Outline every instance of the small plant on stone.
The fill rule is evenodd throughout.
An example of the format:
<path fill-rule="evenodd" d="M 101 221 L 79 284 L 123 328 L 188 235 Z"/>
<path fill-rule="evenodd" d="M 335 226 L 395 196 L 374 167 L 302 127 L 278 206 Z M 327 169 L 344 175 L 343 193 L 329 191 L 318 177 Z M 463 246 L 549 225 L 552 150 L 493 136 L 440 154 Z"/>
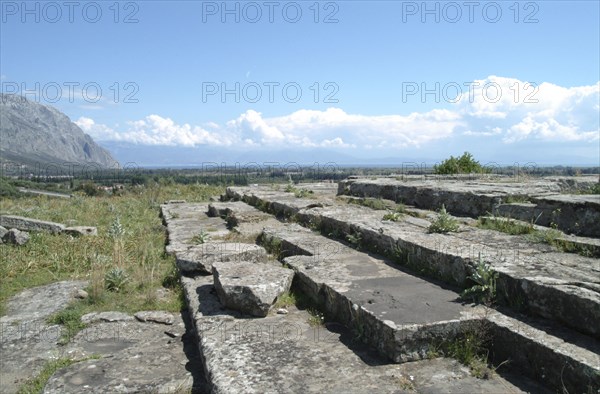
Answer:
<path fill-rule="evenodd" d="M 293 192 L 296 190 L 295 185 L 290 175 L 288 178 L 288 184 L 287 184 L 285 189 L 283 190 L 286 192 Z"/>
<path fill-rule="evenodd" d="M 53 324 L 58 324 L 64 326 L 65 330 L 62 332 L 61 337 L 58 342 L 59 344 L 64 345 L 68 343 L 77 333 L 87 326 L 81 321 L 81 317 L 83 314 L 83 309 L 80 304 L 73 304 L 51 316 L 47 320 L 48 323 Z"/>
<path fill-rule="evenodd" d="M 486 229 L 494 230 L 513 235 L 530 234 L 534 232 L 535 230 L 533 222 L 526 224 L 509 218 L 505 218 L 501 217 L 492 216 L 490 217 L 479 217 L 478 227 Z"/>
<path fill-rule="evenodd" d="M 296 189 L 293 191 L 296 198 L 304 198 L 309 196 L 313 194 L 313 192 L 312 190 L 302 189 Z"/>
<path fill-rule="evenodd" d="M 205 231 L 202 228 L 199 233 L 192 238 L 191 242 L 194 244 L 203 244 L 209 241 L 210 239 L 210 234 Z"/>
<path fill-rule="evenodd" d="M 410 375 L 407 377 L 403 375 L 400 375 L 398 379 L 399 379 L 399 383 L 400 387 L 402 390 L 411 391 L 416 391 L 416 389 L 413 382 L 414 382 L 414 376 Z"/>
<path fill-rule="evenodd" d="M 563 235 L 559 230 L 553 229 L 546 230 L 542 230 L 536 231 L 529 235 L 529 239 L 534 242 L 547 243 L 545 244 L 555 245 L 558 243 L 558 239 Z"/>
<path fill-rule="evenodd" d="M 472 274 L 468 278 L 477 284 L 465 290 L 461 293 L 461 299 L 470 299 L 478 303 L 489 304 L 493 302 L 496 296 L 496 281 L 498 277 L 498 273 L 491 269 L 490 265 L 481 258 L 481 254 L 479 254 L 479 260 Z"/>
<path fill-rule="evenodd" d="M 104 277 L 106 289 L 110 291 L 119 292 L 124 289 L 124 288 L 129 281 L 129 277 L 125 270 L 121 268 L 113 268 L 107 272 Z"/>
<path fill-rule="evenodd" d="M 286 292 L 277 298 L 277 300 L 274 306 L 274 308 L 278 309 L 279 308 L 285 308 L 296 304 L 297 300 L 295 294 L 291 292 Z"/>
<path fill-rule="evenodd" d="M 341 238 L 342 234 L 342 233 L 339 228 L 335 227 L 327 234 L 328 237 L 335 238 Z"/>
<path fill-rule="evenodd" d="M 439 209 L 439 214 L 437 219 L 433 222 L 431 224 L 428 229 L 428 233 L 440 233 L 457 232 L 459 228 L 458 222 L 449 214 L 447 212 L 443 204 L 440 210 Z"/>
<path fill-rule="evenodd" d="M 346 240 L 350 243 L 357 249 L 359 249 L 361 245 L 362 241 L 362 235 L 359 231 L 354 231 L 354 232 L 350 234 L 346 234 Z"/>
<path fill-rule="evenodd" d="M 384 215 L 382 220 L 385 221 L 392 221 L 396 222 L 400 220 L 402 217 L 403 216 L 402 213 L 398 212 L 389 212 Z"/>
<path fill-rule="evenodd" d="M 325 317 L 323 313 L 320 312 L 315 309 L 310 308 L 306 311 L 311 315 L 308 319 L 308 321 L 309 325 L 315 327 L 324 325 L 325 321 Z"/>

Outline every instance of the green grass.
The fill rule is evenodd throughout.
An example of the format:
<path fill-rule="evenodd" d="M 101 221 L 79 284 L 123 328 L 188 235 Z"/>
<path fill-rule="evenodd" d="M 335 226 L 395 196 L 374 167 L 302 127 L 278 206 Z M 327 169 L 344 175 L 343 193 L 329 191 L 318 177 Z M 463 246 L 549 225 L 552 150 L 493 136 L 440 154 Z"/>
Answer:
<path fill-rule="evenodd" d="M 376 210 L 386 210 L 391 208 L 391 204 L 386 204 L 386 202 L 379 198 L 347 198 L 343 199 L 348 203 L 346 204 L 351 204 L 358 205 L 370 208 Z"/>
<path fill-rule="evenodd" d="M 74 302 L 65 309 L 56 313 L 48 318 L 47 322 L 51 324 L 58 324 L 63 325 L 65 329 L 59 341 L 59 344 L 66 344 L 80 331 L 87 327 L 81 320 L 81 317 L 87 312 L 85 306 L 82 302 Z"/>
<path fill-rule="evenodd" d="M 403 216 L 403 214 L 399 212 L 389 212 L 385 214 L 382 219 L 384 221 L 393 221 L 395 222 L 400 220 Z"/>
<path fill-rule="evenodd" d="M 288 307 L 292 305 L 296 305 L 298 301 L 296 295 L 291 292 L 287 292 L 278 297 L 278 298 L 274 306 L 275 309 Z"/>
<path fill-rule="evenodd" d="M 290 180 L 287 185 L 284 191 L 290 193 L 294 193 L 295 197 L 298 198 L 303 198 L 310 197 L 315 193 L 311 190 L 305 189 L 303 189 L 296 187 L 294 183 Z"/>
<path fill-rule="evenodd" d="M 2 200 L 2 214 L 12 214 L 73 225 L 89 225 L 98 227 L 98 236 L 81 237 L 75 238 L 65 234 L 31 233 L 30 241 L 25 246 L 0 245 L 1 260 L 0 265 L 0 315 L 6 314 L 6 300 L 23 289 L 67 279 L 81 279 L 88 280 L 89 305 L 87 310 L 113 310 L 132 312 L 150 307 L 178 311 L 181 305 L 177 284 L 171 280 L 175 263 L 174 258 L 164 253 L 165 230 L 159 217 L 159 206 L 163 201 L 173 199 L 184 199 L 188 201 L 207 201 L 209 197 L 224 192 L 224 188 L 194 184 L 161 186 L 157 184 L 132 188 L 121 196 L 78 197 L 70 199 L 55 199 L 44 196 L 36 196 Z M 105 285 L 105 274 L 115 268 L 123 270 L 129 278 L 127 286 L 119 291 L 108 291 Z M 169 282 L 174 291 L 169 300 L 156 300 L 156 289 Z M 117 231 L 117 217 L 121 230 Z"/>
<path fill-rule="evenodd" d="M 493 217 L 480 217 L 477 226 L 480 228 L 494 230 L 509 234 L 514 235 L 530 234 L 535 232 L 533 224 L 526 224 L 513 220 L 509 218 Z"/>
<path fill-rule="evenodd" d="M 431 346 L 427 354 L 428 358 L 447 357 L 453 358 L 469 368 L 472 376 L 481 379 L 487 379 L 492 378 L 496 370 L 506 361 L 495 367 L 490 365 L 488 360 L 489 354 L 488 346 L 493 339 L 491 335 L 488 322 L 482 321 L 477 326 L 467 330 L 452 340 L 439 342 Z"/>
<path fill-rule="evenodd" d="M 524 195 L 510 195 L 506 197 L 503 202 L 508 204 L 515 203 L 525 203 L 529 202 L 529 197 Z"/>
<path fill-rule="evenodd" d="M 574 192 L 576 194 L 586 194 L 599 195 L 600 193 L 600 181 L 589 188 L 585 189 L 580 189 Z"/>

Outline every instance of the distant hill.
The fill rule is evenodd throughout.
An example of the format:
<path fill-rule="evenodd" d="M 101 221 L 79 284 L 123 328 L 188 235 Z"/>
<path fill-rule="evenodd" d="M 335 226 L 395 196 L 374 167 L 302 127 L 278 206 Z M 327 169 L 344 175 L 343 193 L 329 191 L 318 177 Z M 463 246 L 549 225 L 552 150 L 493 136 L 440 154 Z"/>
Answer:
<path fill-rule="evenodd" d="M 67 163 L 83 165 L 87 164 L 107 168 L 114 168 L 118 163 L 109 152 L 97 144 L 64 114 L 52 107 L 33 102 L 17 95 L 0 94 L 0 159 L 7 169 L 7 164 L 15 164 L 33 168 L 43 168 L 49 164 L 56 164 L 63 167 Z"/>

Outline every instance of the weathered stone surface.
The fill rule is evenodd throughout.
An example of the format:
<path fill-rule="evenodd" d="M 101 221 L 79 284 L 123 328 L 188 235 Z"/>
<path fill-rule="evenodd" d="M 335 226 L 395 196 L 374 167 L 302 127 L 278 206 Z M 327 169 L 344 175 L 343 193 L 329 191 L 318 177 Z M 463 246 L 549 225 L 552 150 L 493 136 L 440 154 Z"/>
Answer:
<path fill-rule="evenodd" d="M 300 255 L 285 257 L 284 262 L 296 271 L 298 288 L 337 321 L 350 326 L 358 325 L 364 340 L 395 362 L 406 362 L 425 358 L 436 338 L 450 340 L 468 327 L 471 321 L 481 319 L 482 311 L 460 303 L 456 293 L 390 267 L 388 262 L 356 251 L 338 242 L 328 240 L 312 232 L 291 225 L 280 229 L 266 229 L 263 238 L 268 244 L 278 239 L 282 245 L 295 245 L 294 251 Z"/>
<path fill-rule="evenodd" d="M 11 215 L 0 215 L 0 225 L 9 228 L 13 228 L 24 231 L 45 231 L 55 233 L 59 233 L 64 231 L 65 227 L 63 224 L 17 216 Z"/>
<path fill-rule="evenodd" d="M 2 226 L 0 226 L 0 242 L 1 244 L 3 242 L 3 238 L 4 236 L 8 231 L 9 230 Z"/>
<path fill-rule="evenodd" d="M 496 374 L 489 379 L 478 379 L 470 375 L 468 368 L 451 359 L 442 358 L 397 364 L 393 364 L 356 340 L 356 334 L 342 325 L 334 322 L 319 326 L 311 326 L 308 322 L 310 314 L 293 306 L 288 307 L 289 313 L 270 315 L 264 318 L 248 318 L 235 311 L 223 310 L 217 297 L 212 290 L 212 278 L 199 276 L 194 278 L 183 277 L 182 282 L 189 309 L 193 315 L 205 368 L 212 393 L 366 393 L 403 393 L 420 392 L 424 393 L 453 392 L 467 393 L 484 392 L 498 393 L 503 392 L 547 392 L 543 387 L 520 376 L 510 376 L 510 381 Z"/>
<path fill-rule="evenodd" d="M 215 288 L 222 304 L 227 307 L 255 316 L 262 317 L 267 315 L 270 309 L 278 297 L 290 289 L 294 273 L 289 269 L 268 264 L 255 263 L 244 261 L 236 262 L 219 262 L 213 264 L 213 272 Z"/>
<path fill-rule="evenodd" d="M 20 246 L 25 245 L 29 240 L 29 235 L 27 232 L 19 230 L 12 228 L 6 232 L 6 233 L 2 238 L 3 242 L 9 244 Z"/>
<path fill-rule="evenodd" d="M 181 317 L 177 316 L 169 329 L 174 335 L 166 335 L 164 326 L 159 324 L 147 324 L 135 321 L 105 322 L 95 323 L 77 334 L 64 349 L 64 354 L 81 361 L 58 371 L 48 380 L 43 392 L 47 394 L 91 392 L 96 393 L 136 392 L 153 393 L 169 393 L 182 392 L 207 393 L 208 389 L 204 380 L 201 361 L 190 330 L 185 325 Z M 100 359 L 84 360 L 91 356 L 96 356 Z"/>
<path fill-rule="evenodd" d="M 255 262 L 264 261 L 267 255 L 264 248 L 257 245 L 242 243 L 216 242 L 212 242 L 194 246 L 177 254 L 176 261 L 177 265 L 181 272 L 190 273 L 199 272 L 197 273 L 212 274 L 213 270 L 213 263 L 221 261 L 222 262 L 232 261 L 235 262 L 246 261 Z"/>
<path fill-rule="evenodd" d="M 586 189 L 582 186 L 574 186 L 563 179 L 545 178 L 528 181 L 506 182 L 439 180 L 414 180 L 402 181 L 391 178 L 356 178 L 340 182 L 338 193 L 364 197 L 384 198 L 428 209 L 437 209 L 443 204 L 450 213 L 475 217 L 496 213 L 527 221 L 534 221 L 538 224 L 548 226 L 552 223 L 560 229 L 566 232 L 593 237 L 600 237 L 600 195 L 576 195 L 556 194 L 566 190 Z M 530 202 L 505 204 L 512 198 L 528 200 Z M 595 177 L 589 177 L 587 183 L 592 183 Z M 580 184 L 587 184 L 581 179 Z"/>
<path fill-rule="evenodd" d="M 75 292 L 75 298 L 81 299 L 85 299 L 88 298 L 89 295 L 85 290 L 81 289 L 77 289 Z"/>
<path fill-rule="evenodd" d="M 134 320 L 133 316 L 122 312 L 112 311 L 107 311 L 105 312 L 93 312 L 83 315 L 81 318 L 82 323 L 89 324 L 99 322 L 119 322 L 132 321 Z"/>
<path fill-rule="evenodd" d="M 175 199 L 173 200 L 168 200 L 163 204 L 175 204 L 186 203 L 186 200 L 180 199 L 179 200 Z"/>
<path fill-rule="evenodd" d="M 88 226 L 75 226 L 71 227 L 66 227 L 64 230 L 65 233 L 76 236 L 96 236 L 97 234 L 97 229 L 96 227 Z"/>
<path fill-rule="evenodd" d="M 228 225 L 236 226 L 241 223 L 258 222 L 265 220 L 271 217 L 270 215 L 257 209 L 252 206 L 240 201 L 234 201 L 230 202 L 210 203 L 208 209 L 208 216 L 221 217 L 228 221 Z"/>
<path fill-rule="evenodd" d="M 363 248 L 377 246 L 380 252 L 392 249 L 402 253 L 409 244 L 408 253 L 417 262 L 433 262 L 440 265 L 465 261 L 463 275 L 467 275 L 469 266 L 476 261 L 480 252 L 500 273 L 498 291 L 526 305 L 540 315 L 553 318 L 559 317 L 562 323 L 590 331 L 590 326 L 597 326 L 597 318 L 599 286 L 591 280 L 600 270 L 597 260 L 572 254 L 558 253 L 548 245 L 534 244 L 522 237 L 469 227 L 461 227 L 461 233 L 446 235 L 425 233 L 430 221 L 406 216 L 400 222 L 381 222 L 382 213 L 361 207 L 327 207 L 298 210 L 296 218 L 306 224 L 310 218 L 325 234 L 337 230 L 341 236 L 352 234 L 361 239 L 360 244 Z M 333 247 L 330 240 L 324 239 L 320 243 L 310 238 L 319 236 L 296 225 L 265 231 L 264 242 L 281 247 L 286 263 L 295 269 L 301 291 L 331 305 L 327 310 L 337 315 L 336 320 L 367 328 L 366 338 L 394 338 L 401 343 L 410 339 L 414 332 L 410 324 L 395 325 L 394 320 L 383 320 L 387 313 L 373 314 L 369 325 L 369 315 L 352 312 L 377 310 L 383 303 L 372 296 L 365 301 L 350 304 L 352 299 L 360 299 L 361 293 L 354 290 L 345 270 L 339 268 L 339 264 L 353 264 L 345 247 Z M 515 368 L 559 390 L 566 381 L 570 392 L 593 390 L 599 385 L 600 369 L 597 343 L 591 338 L 555 324 L 540 331 L 531 327 L 547 320 L 528 321 L 509 318 L 505 314 L 492 320 L 489 313 L 482 317 L 493 325 L 493 333 L 504 345 L 497 362 L 503 362 L 515 351 Z M 367 293 L 378 285 L 370 282 L 379 282 L 385 289 L 385 275 L 380 280 L 368 278 L 369 272 L 364 263 L 356 265 L 356 276 L 367 278 L 355 281 L 364 284 Z M 263 207 L 272 205 L 271 198 L 279 198 L 273 192 L 262 194 L 254 188 L 248 190 L 254 202 Z M 564 379 L 543 377 L 547 365 L 571 365 L 562 372 L 570 375 Z M 517 276 L 518 289 L 499 286 Z M 435 339 L 436 329 L 416 337 Z M 452 338 L 447 328 L 436 332 L 443 338 Z M 411 311 L 410 316 L 422 316 L 407 306 L 401 306 L 400 311 Z M 439 255 L 435 259 L 427 254 L 431 247 Z M 323 245 L 327 245 L 329 259 L 323 258 Z M 378 290 L 385 300 L 389 300 L 389 290 L 383 293 Z M 384 334 L 392 329 L 399 330 L 397 335 Z M 408 353 L 409 347 L 399 349 L 399 354 Z M 395 283 L 389 287 L 394 289 L 406 287 Z M 239 187 L 229 193 L 244 193 Z M 561 344 L 559 354 L 554 354 L 557 344 Z M 523 357 L 522 348 L 527 348 L 527 357 Z M 407 237 L 415 237 L 406 245 Z"/>
<path fill-rule="evenodd" d="M 525 318 L 521 316 L 517 318 L 491 310 L 486 316 L 486 320 L 491 323 L 491 332 L 493 336 L 490 356 L 498 364 L 508 359 L 514 366 L 518 366 L 518 372 L 524 374 L 558 390 L 573 392 L 593 392 L 600 389 L 600 343 L 560 327 L 551 322 Z"/>
<path fill-rule="evenodd" d="M 168 243 L 166 247 L 166 252 L 172 254 L 177 252 L 184 251 L 194 246 L 192 239 L 202 231 L 210 236 L 211 241 L 217 240 L 229 234 L 226 224 L 221 218 L 209 217 L 206 214 L 208 208 L 208 204 L 196 203 L 176 203 L 174 204 L 166 204 L 161 206 L 161 212 L 164 222 L 167 226 L 168 238 Z"/>
<path fill-rule="evenodd" d="M 495 231 L 463 226 L 458 233 L 440 234 L 429 234 L 427 229 L 430 224 L 428 220 L 407 216 L 396 222 L 381 220 L 384 213 L 360 206 L 340 204 L 321 208 L 297 209 L 290 205 L 288 209 L 295 209 L 296 218 L 306 224 L 314 223 L 325 233 L 341 238 L 351 235 L 360 238 L 360 246 L 375 252 L 384 254 L 413 269 L 424 271 L 429 276 L 463 287 L 469 285 L 467 278 L 481 256 L 498 274 L 498 295 L 500 300 L 510 304 L 514 299 L 518 299 L 521 307 L 541 316 L 558 320 L 566 325 L 595 336 L 600 335 L 600 293 L 593 279 L 599 276 L 600 268 L 598 260 L 569 253 L 557 253 L 550 245 L 531 242 L 526 236 L 513 236 Z M 264 192 L 255 188 L 228 188 L 229 195 L 237 195 L 237 199 L 247 199 L 260 206 L 272 206 L 275 199 L 285 206 L 287 200 L 277 199 L 285 193 L 273 191 Z M 286 244 L 285 239 L 280 246 L 285 253 L 308 254 L 310 247 L 305 241 Z M 301 253 L 295 253 L 298 247 L 305 250 Z"/>
<path fill-rule="evenodd" d="M 46 320 L 49 316 L 63 309 L 72 301 L 77 291 L 88 285 L 85 281 L 64 281 L 25 290 L 10 299 L 8 303 L 6 316 L 0 317 L 0 392 L 5 393 L 15 393 L 24 382 L 36 376 L 48 361 L 66 358 L 77 361 L 93 356 L 101 358 L 76 363 L 59 371 L 51 377 L 44 389 L 46 393 L 73 393 L 88 392 L 103 393 L 126 392 L 184 392 L 205 393 L 209 392 L 203 375 L 203 369 L 191 329 L 191 325 L 185 325 L 180 316 L 175 316 L 173 323 L 169 328 L 170 335 L 165 334 L 165 325 L 139 323 L 131 316 L 117 312 L 94 313 L 83 319 L 89 324 L 64 346 L 57 344 L 64 330 L 63 326 L 47 324 Z"/>
<path fill-rule="evenodd" d="M 7 302 L 7 312 L 5 316 L 0 317 L 0 386 L 3 393 L 15 393 L 21 384 L 41 371 L 45 362 L 61 355 L 62 350 L 57 343 L 63 330 L 61 326 L 48 324 L 46 320 L 49 316 L 65 308 L 73 299 L 74 292 L 78 289 L 85 287 L 88 283 L 81 281 L 63 281 L 22 291 Z"/>
<path fill-rule="evenodd" d="M 456 302 L 457 293 L 443 288 L 452 298 L 437 297 L 432 283 L 410 287 L 415 277 L 397 270 L 387 263 L 380 266 L 370 260 L 381 260 L 329 239 L 311 239 L 309 235 L 318 235 L 297 225 L 287 226 L 266 217 L 251 225 L 256 226 L 272 225 L 270 236 L 262 237 L 264 242 L 295 269 L 299 291 L 317 301 L 320 310 L 348 326 L 349 330 L 336 323 L 319 328 L 308 326 L 308 314 L 291 306 L 286 307 L 288 314 L 274 313 L 262 318 L 249 318 L 246 314 L 223 307 L 213 286 L 213 276 L 182 277 L 184 292 L 197 329 L 199 343 L 212 392 L 402 392 L 406 391 L 431 392 L 449 391 L 454 392 L 545 392 L 542 388 L 518 376 L 510 376 L 511 385 L 497 375 L 488 380 L 473 379 L 467 369 L 448 359 L 414 361 L 397 365 L 389 364 L 377 355 L 354 347 L 357 337 L 370 343 L 397 343 L 398 350 L 387 349 L 407 356 L 404 360 L 421 358 L 428 340 L 449 339 L 466 328 L 487 320 L 469 307 Z M 296 219 L 303 221 L 301 216 L 314 211 L 329 211 L 353 217 L 355 222 L 342 228 L 351 231 L 362 231 L 357 222 L 370 227 L 365 246 L 380 232 L 381 217 L 376 218 L 376 227 L 362 216 L 362 211 L 339 211 L 329 198 L 331 191 L 323 191 L 322 195 L 327 201 L 297 198 L 293 194 L 267 190 L 263 187 L 250 187 L 247 195 L 227 190 L 234 199 L 248 201 L 273 214 L 285 216 L 297 213 Z M 540 372 L 534 366 L 560 361 L 582 366 L 594 359 L 578 358 L 579 346 L 563 346 L 566 356 L 555 357 L 542 352 L 546 343 L 558 343 L 558 338 L 542 332 L 541 340 L 530 342 L 530 365 L 520 364 L 515 367 Z M 418 232 L 427 240 L 426 229 L 430 222 L 418 217 L 401 222 L 385 224 L 391 228 L 409 226 L 411 232 Z M 502 334 L 504 338 L 517 338 L 516 343 L 529 343 L 529 337 L 516 329 L 516 333 Z M 508 244 L 509 240 L 485 235 L 494 242 L 486 249 Z M 231 214 L 253 211 L 236 204 L 228 208 Z M 526 252 L 531 255 L 552 250 L 534 247 Z M 573 382 L 582 375 L 569 370 L 570 375 L 565 381 Z M 453 235 L 443 239 L 451 244 L 461 240 Z M 193 223 L 202 222 L 202 215 L 197 215 Z M 357 386 L 355 376 L 361 376 L 361 385 Z M 569 386 L 569 391 L 578 392 L 578 387 Z M 318 229 L 320 223 L 316 220 L 311 223 Z M 175 251 L 176 257 L 184 251 Z M 322 217 L 312 214 L 314 219 Z"/>
<path fill-rule="evenodd" d="M 169 325 L 172 325 L 174 322 L 174 316 L 170 313 L 163 311 L 141 311 L 134 314 L 136 319 L 142 322 L 151 322 Z"/>
<path fill-rule="evenodd" d="M 563 194 L 531 198 L 537 205 L 537 209 L 544 212 L 541 216 L 537 218 L 536 224 L 547 226 L 553 225 L 566 232 L 591 237 L 600 238 L 600 195 L 570 195 Z"/>

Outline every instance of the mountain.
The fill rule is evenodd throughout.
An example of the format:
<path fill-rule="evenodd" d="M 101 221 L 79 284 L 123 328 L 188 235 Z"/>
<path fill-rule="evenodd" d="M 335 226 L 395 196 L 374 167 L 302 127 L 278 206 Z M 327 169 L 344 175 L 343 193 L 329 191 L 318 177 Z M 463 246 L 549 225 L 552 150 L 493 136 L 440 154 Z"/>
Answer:
<path fill-rule="evenodd" d="M 108 151 L 96 144 L 92 138 L 86 134 L 64 114 L 52 107 L 30 101 L 21 96 L 0 94 L 0 159 L 5 167 L 9 163 L 32 168 L 41 168 L 53 164 L 58 167 L 75 164 L 106 168 L 115 168 L 119 164 Z"/>
<path fill-rule="evenodd" d="M 254 164 L 285 167 L 296 164 L 305 165 L 323 165 L 330 163 L 344 165 L 360 163 L 364 161 L 343 153 L 321 148 L 288 150 L 284 149 L 262 149 L 244 150 L 229 148 L 203 146 L 191 147 L 169 146 L 151 146 L 127 142 L 105 141 L 99 141 L 100 145 L 109 150 L 118 158 L 121 163 L 127 163 L 131 166 L 148 167 L 200 167 L 204 165 L 208 168 L 212 168 L 216 165 L 238 166 L 242 167 Z"/>

